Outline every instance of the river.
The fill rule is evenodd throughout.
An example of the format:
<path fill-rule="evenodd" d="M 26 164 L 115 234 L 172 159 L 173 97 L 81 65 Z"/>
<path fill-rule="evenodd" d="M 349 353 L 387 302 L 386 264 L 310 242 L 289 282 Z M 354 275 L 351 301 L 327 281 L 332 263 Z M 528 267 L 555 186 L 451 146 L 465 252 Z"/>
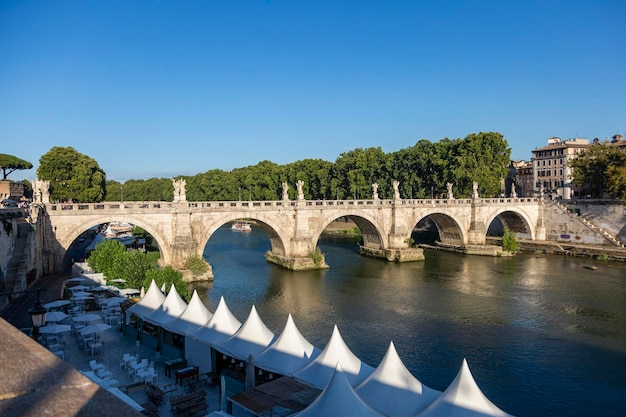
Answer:
<path fill-rule="evenodd" d="M 428 250 L 424 262 L 398 264 L 359 256 L 356 242 L 346 237 L 325 237 L 319 245 L 331 269 L 320 271 L 292 272 L 265 262 L 264 254 L 270 247 L 269 237 L 256 225 L 250 233 L 233 232 L 226 226 L 217 231 L 208 242 L 203 255 L 213 267 L 214 282 L 195 285 L 212 312 L 222 295 L 240 321 L 245 322 L 253 303 L 266 325 L 277 334 L 281 332 L 289 313 L 304 336 L 321 350 L 326 344 L 336 323 L 346 343 L 356 355 L 371 366 L 377 367 L 392 340 L 404 364 L 423 384 L 438 390 L 445 390 L 466 357 L 477 384 L 488 398 L 506 412 L 519 416 L 623 416 L 626 405 L 626 264 L 555 256 L 518 255 L 510 258 L 478 257 Z M 584 268 L 592 263 L 598 266 L 597 271 Z"/>

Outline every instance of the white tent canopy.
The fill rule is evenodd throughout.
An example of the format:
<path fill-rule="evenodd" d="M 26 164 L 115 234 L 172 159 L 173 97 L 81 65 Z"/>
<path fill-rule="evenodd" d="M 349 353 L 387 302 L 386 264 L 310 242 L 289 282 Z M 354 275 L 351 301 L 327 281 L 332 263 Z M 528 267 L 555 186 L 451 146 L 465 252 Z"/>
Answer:
<path fill-rule="evenodd" d="M 186 302 L 181 298 L 173 284 L 172 284 L 169 292 L 163 303 L 158 308 L 148 315 L 144 316 L 144 320 L 155 325 L 160 326 L 176 318 L 184 312 L 187 307 Z"/>
<path fill-rule="evenodd" d="M 471 373 L 466 360 L 464 358 L 461 368 L 453 381 L 440 397 L 415 417 L 480 417 L 497 416 L 499 417 L 510 416 L 495 405 L 485 396 L 477 385 Z"/>
<path fill-rule="evenodd" d="M 345 416 L 358 417 L 382 417 L 385 415 L 375 410 L 368 405 L 357 395 L 347 379 L 347 375 L 342 370 L 339 363 L 331 376 L 330 381 L 319 396 L 307 407 L 303 410 L 293 415 L 295 417 L 316 417 L 320 416 L 329 417 L 341 417 Z"/>
<path fill-rule="evenodd" d="M 438 398 L 441 393 L 424 385 L 410 373 L 401 360 L 392 341 L 390 343 L 387 352 L 375 371 L 355 389 L 356 393 L 372 407 L 382 413 L 392 417 L 407 417 L 412 416 L 421 411 Z"/>
<path fill-rule="evenodd" d="M 252 305 L 251 310 L 247 319 L 243 325 L 231 337 L 214 347 L 221 352 L 242 360 L 248 360 L 249 355 L 255 355 L 263 351 L 276 338 L 272 331 L 268 329 L 259 316 L 254 305 Z"/>
<path fill-rule="evenodd" d="M 213 315 L 207 323 L 197 331 L 190 335 L 193 339 L 206 343 L 213 346 L 229 338 L 241 327 L 241 323 L 231 312 L 222 296 Z"/>
<path fill-rule="evenodd" d="M 183 335 L 188 335 L 192 334 L 209 321 L 213 315 L 205 306 L 202 302 L 196 290 L 195 289 L 189 303 L 183 313 L 176 318 L 162 324 L 164 328 L 171 332 Z"/>
<path fill-rule="evenodd" d="M 149 314 L 153 312 L 163 303 L 165 299 L 165 295 L 160 291 L 156 284 L 154 280 L 153 280 L 148 290 L 143 298 L 138 302 L 132 306 L 127 309 L 127 313 L 133 313 L 142 318 Z"/>
<path fill-rule="evenodd" d="M 303 368 L 319 355 L 320 351 L 304 338 L 296 326 L 290 313 L 285 326 L 279 337 L 266 349 L 255 357 L 254 365 L 269 371 L 284 375 L 291 375 L 296 371 Z"/>
<path fill-rule="evenodd" d="M 322 352 L 307 366 L 293 374 L 295 378 L 318 389 L 323 389 L 333 375 L 336 365 L 340 364 L 348 380 L 352 386 L 358 385 L 372 373 L 374 369 L 360 360 L 347 346 L 342 338 L 336 325 L 335 325 L 329 342 Z"/>

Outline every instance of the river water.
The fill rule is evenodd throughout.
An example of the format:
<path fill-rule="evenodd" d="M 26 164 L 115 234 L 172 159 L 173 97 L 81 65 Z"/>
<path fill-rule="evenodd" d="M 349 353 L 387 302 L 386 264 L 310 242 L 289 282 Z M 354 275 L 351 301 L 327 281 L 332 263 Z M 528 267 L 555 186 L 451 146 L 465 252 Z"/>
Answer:
<path fill-rule="evenodd" d="M 197 289 L 213 312 L 222 295 L 240 321 L 244 322 L 253 304 L 266 325 L 277 335 L 281 332 L 289 313 L 304 336 L 321 350 L 327 344 L 336 323 L 346 343 L 356 355 L 371 366 L 377 367 L 392 340 L 406 367 L 425 385 L 443 392 L 456 375 L 465 357 L 477 383 L 489 399 L 506 412 L 519 416 L 624 416 L 626 406 L 626 264 L 556 256 L 519 255 L 509 258 L 478 257 L 428 250 L 424 262 L 398 264 L 359 256 L 356 242 L 346 237 L 326 237 L 319 244 L 331 269 L 320 271 L 292 272 L 267 263 L 263 255 L 270 248 L 269 237 L 257 226 L 249 233 L 235 232 L 224 226 L 212 236 L 205 249 L 204 256 L 213 267 L 215 282 L 198 284 Z M 592 263 L 599 266 L 595 271 L 584 267 Z"/>

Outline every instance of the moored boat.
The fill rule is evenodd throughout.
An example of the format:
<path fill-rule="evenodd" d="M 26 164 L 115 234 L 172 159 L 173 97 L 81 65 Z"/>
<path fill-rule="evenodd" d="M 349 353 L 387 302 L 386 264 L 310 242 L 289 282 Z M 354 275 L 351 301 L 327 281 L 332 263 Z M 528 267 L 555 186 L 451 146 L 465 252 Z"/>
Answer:
<path fill-rule="evenodd" d="M 251 227 L 250 223 L 238 221 L 234 223 L 233 223 L 231 227 L 231 230 L 238 231 L 247 232 L 251 231 Z"/>

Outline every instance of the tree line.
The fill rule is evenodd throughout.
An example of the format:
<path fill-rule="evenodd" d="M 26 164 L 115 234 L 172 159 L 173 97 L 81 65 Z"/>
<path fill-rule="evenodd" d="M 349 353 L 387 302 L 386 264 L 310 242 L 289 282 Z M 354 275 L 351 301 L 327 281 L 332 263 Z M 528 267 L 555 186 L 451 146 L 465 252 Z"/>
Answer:
<path fill-rule="evenodd" d="M 304 198 L 310 200 L 359 199 L 372 199 L 372 184 L 377 182 L 379 198 L 393 198 L 393 180 L 399 181 L 401 198 L 429 198 L 445 195 L 447 182 L 454 184 L 454 196 L 461 198 L 471 196 L 473 180 L 479 182 L 481 196 L 498 196 L 502 191 L 502 179 L 506 176 L 511 150 L 502 134 L 495 132 L 472 133 L 462 139 L 443 139 L 434 143 L 427 140 L 421 140 L 411 147 L 386 154 L 381 147 L 357 148 L 340 154 L 334 163 L 318 159 L 306 159 L 282 165 L 263 160 L 255 165 L 230 170 L 213 169 L 191 176 L 177 176 L 176 179 L 184 178 L 186 182 L 186 196 L 188 201 L 278 200 L 282 198 L 284 181 L 289 184 L 289 199 L 297 199 L 297 181 L 303 181 Z M 69 147 L 54 147 L 41 158 L 37 178 L 50 181 L 50 197 L 52 201 L 98 202 L 103 201 L 173 201 L 172 178 L 131 179 L 124 182 L 106 179 L 106 175 L 94 159 Z"/>
<path fill-rule="evenodd" d="M 191 176 L 176 176 L 186 180 L 186 196 L 188 201 L 278 200 L 282 198 L 282 182 L 289 183 L 289 199 L 297 199 L 296 183 L 302 180 L 304 197 L 309 200 L 368 199 L 372 198 L 372 184 L 377 182 L 379 198 L 393 198 L 393 181 L 399 181 L 400 198 L 434 198 L 445 196 L 447 183 L 452 183 L 455 198 L 471 197 L 473 181 L 479 183 L 479 194 L 483 197 L 498 197 L 503 191 L 503 183 L 510 160 L 511 149 L 501 133 L 493 132 L 471 133 L 462 139 L 420 140 L 415 145 L 395 152 L 385 153 L 381 147 L 357 148 L 340 154 L 334 162 L 317 159 L 306 159 L 282 165 L 267 161 L 229 171 L 213 169 Z M 51 201 L 97 202 L 106 201 L 173 201 L 172 178 L 133 179 L 123 182 L 108 179 L 96 160 L 69 147 L 54 147 L 40 158 L 37 174 L 39 179 L 50 181 Z M 602 143 L 592 145 L 576 159 L 571 161 L 574 183 L 587 189 L 596 197 L 607 191 L 610 196 L 626 200 L 626 152 Z M 29 166 L 27 161 L 0 158 L 0 170 L 22 169 Z"/>

